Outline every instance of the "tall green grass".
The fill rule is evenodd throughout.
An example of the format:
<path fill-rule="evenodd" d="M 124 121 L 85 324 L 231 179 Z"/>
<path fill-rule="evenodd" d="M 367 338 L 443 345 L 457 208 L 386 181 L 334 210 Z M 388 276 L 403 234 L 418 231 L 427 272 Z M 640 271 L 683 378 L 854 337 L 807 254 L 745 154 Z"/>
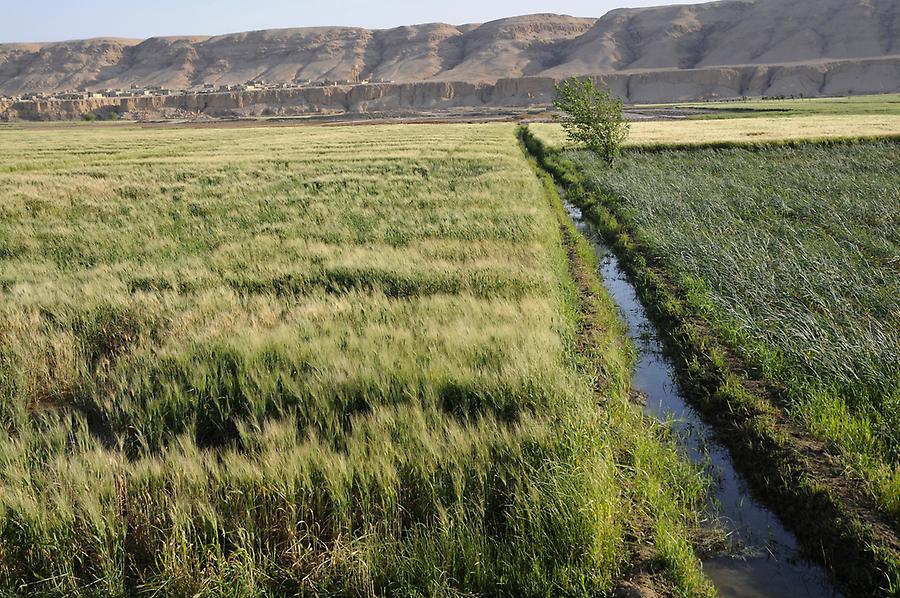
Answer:
<path fill-rule="evenodd" d="M 74 128 L 0 132 L 0 594 L 90 596 L 440 595 L 533 596 L 603 594 L 628 575 L 639 546 L 656 548 L 661 584 L 685 595 L 710 594 L 690 550 L 690 534 L 704 501 L 705 481 L 672 448 L 663 429 L 646 421 L 626 399 L 630 362 L 609 300 L 593 316 L 584 311 L 553 200 L 527 164 L 508 125 L 415 127 L 215 129 Z M 604 334 L 585 342 L 586 317 Z"/>
<path fill-rule="evenodd" d="M 868 143 L 653 152 L 630 151 L 617 171 L 607 171 L 591 154 L 574 152 L 567 155 L 587 174 L 591 186 L 603 193 L 634 230 L 651 260 L 673 273 L 690 301 L 761 375 L 783 382 L 790 409 L 813 433 L 831 444 L 895 522 L 900 520 L 900 341 L 900 275 L 896 266 L 900 248 L 900 187 L 896 174 L 900 169 L 900 155 L 896 141 Z"/>
<path fill-rule="evenodd" d="M 699 108 L 713 111 L 712 114 L 700 116 L 699 118 L 724 118 L 774 116 L 813 115 L 900 115 L 900 94 L 874 94 L 870 95 L 824 98 L 812 98 L 802 99 L 792 98 L 776 100 L 749 99 L 745 101 L 707 102 L 685 104 L 682 106 Z"/>

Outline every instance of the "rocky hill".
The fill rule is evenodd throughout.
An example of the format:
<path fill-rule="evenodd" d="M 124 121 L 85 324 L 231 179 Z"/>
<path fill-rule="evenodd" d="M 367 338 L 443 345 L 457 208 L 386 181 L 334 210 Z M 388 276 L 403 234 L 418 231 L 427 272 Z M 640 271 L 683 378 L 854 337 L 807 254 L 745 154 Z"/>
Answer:
<path fill-rule="evenodd" d="M 549 15 L 515 17 L 478 25 L 429 24 L 383 30 L 338 27 L 270 30 L 209 37 L 163 37 L 144 40 L 100 39 L 36 44 L 0 44 L 0 95 L 87 87 L 93 89 L 156 85 L 175 89 L 198 88 L 206 84 L 233 84 L 259 78 L 274 83 L 310 80 L 383 80 L 404 83 L 428 81 L 491 82 L 504 78 L 533 77 L 562 77 L 575 74 L 615 74 L 725 67 L 846 62 L 900 56 L 900 0 L 729 0 L 704 4 L 615 10 L 599 19 Z M 898 85 L 900 74 L 890 71 L 895 80 L 859 82 L 857 89 Z"/>

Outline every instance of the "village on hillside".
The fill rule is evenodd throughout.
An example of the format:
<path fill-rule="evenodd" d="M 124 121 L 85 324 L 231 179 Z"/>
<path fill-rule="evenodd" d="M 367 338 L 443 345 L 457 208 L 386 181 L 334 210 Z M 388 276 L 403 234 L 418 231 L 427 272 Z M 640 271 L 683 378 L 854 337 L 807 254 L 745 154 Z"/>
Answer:
<path fill-rule="evenodd" d="M 159 86 L 143 86 L 135 84 L 128 88 L 94 90 L 84 87 L 74 90 L 66 90 L 59 92 L 31 92 L 14 96 L 0 95 L 0 100 L 16 102 L 25 101 L 48 101 L 83 100 L 105 98 L 164 97 L 168 96 L 277 90 L 352 85 L 389 84 L 395 81 L 382 79 L 366 79 L 354 81 L 346 80 L 325 80 L 306 80 L 287 83 L 274 83 L 261 80 L 250 80 L 244 83 L 219 85 L 205 84 L 199 87 L 180 89 L 172 89 Z"/>

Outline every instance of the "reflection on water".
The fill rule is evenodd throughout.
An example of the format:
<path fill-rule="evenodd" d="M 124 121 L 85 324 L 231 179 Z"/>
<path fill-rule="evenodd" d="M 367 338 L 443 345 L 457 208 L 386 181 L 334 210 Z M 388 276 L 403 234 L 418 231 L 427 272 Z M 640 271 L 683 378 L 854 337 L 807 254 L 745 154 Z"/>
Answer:
<path fill-rule="evenodd" d="M 606 246 L 592 224 L 583 220 L 581 210 L 567 203 L 566 207 L 577 228 L 591 243 L 600 261 L 603 283 L 618 306 L 623 319 L 627 323 L 629 336 L 638 349 L 638 359 L 632 386 L 646 397 L 645 413 L 658 419 L 670 422 L 686 455 L 693 460 L 708 466 L 715 483 L 710 507 L 729 534 L 730 554 L 703 559 L 704 570 L 723 597 L 786 597 L 793 598 L 810 597 L 833 598 L 841 595 L 833 588 L 823 567 L 802 558 L 795 536 L 784 528 L 776 516 L 752 498 L 745 482 L 735 469 L 727 450 L 716 442 L 710 429 L 687 403 L 676 383 L 673 362 L 665 355 L 659 338 L 632 286 L 619 266 L 616 257 Z"/>

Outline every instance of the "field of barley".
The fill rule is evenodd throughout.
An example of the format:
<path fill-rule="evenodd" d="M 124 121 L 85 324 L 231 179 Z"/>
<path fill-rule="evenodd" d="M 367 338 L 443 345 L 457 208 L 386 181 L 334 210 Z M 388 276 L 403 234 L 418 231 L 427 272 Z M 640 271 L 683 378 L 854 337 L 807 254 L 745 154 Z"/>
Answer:
<path fill-rule="evenodd" d="M 60 596 L 476 595 L 543 596 L 606 592 L 628 576 L 638 555 L 653 554 L 657 583 L 689 596 L 710 594 L 689 542 L 705 499 L 706 479 L 679 457 L 662 428 L 649 423 L 627 399 L 631 359 L 611 303 L 604 299 L 585 315 L 552 187 L 537 178 L 517 144 L 511 124 L 348 128 L 146 129 L 130 126 L 0 130 L 0 594 Z"/>
<path fill-rule="evenodd" d="M 609 170 L 589 152 L 569 151 L 565 156 L 587 176 L 587 182 L 632 229 L 651 260 L 670 273 L 694 306 L 760 374 L 783 383 L 791 414 L 842 458 L 849 478 L 862 485 L 889 518 L 900 523 L 900 332 L 900 177 L 900 153 L 896 140 L 861 143 L 745 148 L 654 151 L 627 150 L 616 170 Z"/>
<path fill-rule="evenodd" d="M 900 109 L 897 113 L 856 115 L 830 114 L 818 114 L 782 116 L 775 117 L 765 114 L 752 118 L 727 118 L 704 120 L 685 119 L 662 121 L 640 121 L 631 123 L 631 130 L 624 146 L 634 148 L 681 147 L 688 149 L 705 145 L 714 144 L 724 147 L 763 143 L 789 143 L 799 140 L 837 140 L 851 138 L 859 139 L 889 137 L 900 137 Z M 547 146 L 560 148 L 568 144 L 562 126 L 554 123 L 536 123 L 528 126 Z"/>

